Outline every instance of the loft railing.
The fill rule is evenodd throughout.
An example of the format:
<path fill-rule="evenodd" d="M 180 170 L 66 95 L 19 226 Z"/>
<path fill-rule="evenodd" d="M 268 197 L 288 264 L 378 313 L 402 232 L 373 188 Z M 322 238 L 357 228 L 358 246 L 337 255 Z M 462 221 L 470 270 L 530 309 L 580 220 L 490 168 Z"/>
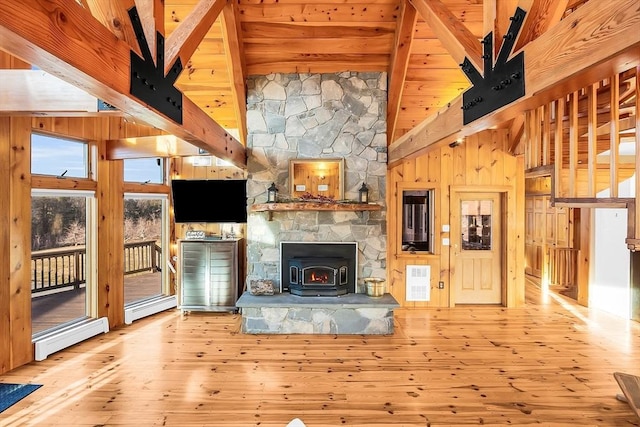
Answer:
<path fill-rule="evenodd" d="M 78 289 L 86 283 L 85 269 L 86 255 L 86 246 L 75 246 L 75 247 L 51 249 L 32 252 L 31 261 L 31 293 L 38 293 L 66 288 Z M 161 261 L 161 249 L 154 239 L 153 240 L 126 243 L 124 247 L 125 275 L 148 271 L 160 271 Z"/>

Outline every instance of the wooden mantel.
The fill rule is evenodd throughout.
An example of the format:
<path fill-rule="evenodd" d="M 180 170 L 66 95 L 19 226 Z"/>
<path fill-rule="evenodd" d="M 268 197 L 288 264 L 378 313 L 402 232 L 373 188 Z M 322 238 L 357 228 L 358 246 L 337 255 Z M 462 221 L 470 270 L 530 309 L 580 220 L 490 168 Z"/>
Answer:
<path fill-rule="evenodd" d="M 378 211 L 382 210 L 382 206 L 375 203 L 338 203 L 316 202 L 311 201 L 309 202 L 285 202 L 253 204 L 250 209 L 253 212 L 269 212 L 269 220 L 272 220 L 272 212 L 289 211 L 350 211 L 354 212 L 369 211 Z"/>

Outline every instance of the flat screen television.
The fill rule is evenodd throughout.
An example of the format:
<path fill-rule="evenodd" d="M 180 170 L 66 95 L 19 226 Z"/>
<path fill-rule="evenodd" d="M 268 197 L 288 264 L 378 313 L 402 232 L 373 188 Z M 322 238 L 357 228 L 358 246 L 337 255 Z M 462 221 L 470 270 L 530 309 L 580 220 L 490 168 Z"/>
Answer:
<path fill-rule="evenodd" d="M 172 180 L 171 185 L 175 223 L 247 223 L 247 199 L 246 186 L 247 180 Z"/>

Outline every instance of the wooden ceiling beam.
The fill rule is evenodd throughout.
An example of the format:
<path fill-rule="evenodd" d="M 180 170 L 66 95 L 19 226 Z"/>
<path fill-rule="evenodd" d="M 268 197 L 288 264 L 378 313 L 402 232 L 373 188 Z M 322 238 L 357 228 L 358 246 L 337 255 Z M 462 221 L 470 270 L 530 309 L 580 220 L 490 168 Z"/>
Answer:
<path fill-rule="evenodd" d="M 107 141 L 107 158 L 112 160 L 119 159 L 141 158 L 170 157 L 196 156 L 200 154 L 198 148 L 187 142 L 172 135 L 159 135 L 157 136 L 135 137 Z"/>
<path fill-rule="evenodd" d="M 481 74 L 484 71 L 480 41 L 467 28 L 462 22 L 458 20 L 444 4 L 439 0 L 410 0 L 413 5 L 420 15 L 429 26 L 457 64 L 462 64 L 466 57 Z"/>
<path fill-rule="evenodd" d="M 129 46 L 138 56 L 142 56 L 142 52 L 137 39 L 127 11 L 135 5 L 134 0 L 86 0 L 87 6 L 94 18 L 95 18 L 107 28 L 120 40 L 128 44 Z"/>
<path fill-rule="evenodd" d="M 117 107 L 124 113 L 152 126 L 165 131 L 206 150 L 210 153 L 246 170 L 246 152 L 244 146 L 189 99 L 183 96 L 182 114 L 183 122 L 179 124 L 130 94 L 130 82 L 131 52 L 128 44 L 117 39 L 85 9 L 72 0 L 54 0 L 46 2 L 11 0 L 3 0 L 0 4 L 0 49 L 18 57 Z"/>
<path fill-rule="evenodd" d="M 529 43 L 543 34 L 552 26 L 560 21 L 567 8 L 569 0 L 519 0 L 531 4 L 527 9 L 524 4 L 519 6 L 528 12 L 518 38 L 514 46 L 514 53 L 517 52 Z"/>
<path fill-rule="evenodd" d="M 509 128 L 509 139 L 508 143 L 507 152 L 514 154 L 516 151 L 522 139 L 524 132 L 524 115 L 516 115 L 511 121 Z"/>
<path fill-rule="evenodd" d="M 588 2 L 573 12 L 569 18 L 563 20 L 523 48 L 525 56 L 525 96 L 466 125 L 463 125 L 462 96 L 458 96 L 436 114 L 430 117 L 389 146 L 389 165 L 393 166 L 404 160 L 415 157 L 427 151 L 434 145 L 447 144 L 454 140 L 500 124 L 529 109 L 535 108 L 583 87 L 634 67 L 640 63 L 640 33 L 636 30 L 640 24 L 640 15 L 638 11 L 638 0 L 611 0 L 605 9 L 597 2 Z"/>
<path fill-rule="evenodd" d="M 223 30 L 223 37 L 227 62 L 228 73 L 231 77 L 231 85 L 233 104 L 235 111 L 238 131 L 241 142 L 246 146 L 247 138 L 246 116 L 247 112 L 246 107 L 246 65 L 240 26 L 240 21 L 237 2 L 230 2 L 223 8 L 221 21 Z"/>
<path fill-rule="evenodd" d="M 201 42 L 229 0 L 200 0 L 192 11 L 168 37 L 165 46 L 165 75 L 169 70 L 176 59 L 180 58 L 181 62 L 184 67 L 197 49 Z"/>
<path fill-rule="evenodd" d="M 524 1 L 530 2 L 534 0 L 483 0 L 483 34 L 493 33 L 493 38 L 494 56 L 498 53 L 502 43 L 503 37 L 507 32 L 510 25 L 510 19 L 513 15 L 517 7 L 521 7 L 524 11 L 529 9 L 520 5 Z"/>
<path fill-rule="evenodd" d="M 157 60 L 156 56 L 157 50 L 156 46 L 157 40 L 157 32 L 165 36 L 164 7 L 164 0 L 135 0 L 136 9 L 140 19 L 147 44 L 152 57 L 157 65 Z M 131 0 L 123 0 L 127 2 Z"/>
<path fill-rule="evenodd" d="M 415 27 L 417 22 L 417 11 L 408 0 L 403 0 L 401 6 L 388 74 L 387 132 L 387 138 L 388 144 L 394 140 L 396 127 L 407 71 Z"/>

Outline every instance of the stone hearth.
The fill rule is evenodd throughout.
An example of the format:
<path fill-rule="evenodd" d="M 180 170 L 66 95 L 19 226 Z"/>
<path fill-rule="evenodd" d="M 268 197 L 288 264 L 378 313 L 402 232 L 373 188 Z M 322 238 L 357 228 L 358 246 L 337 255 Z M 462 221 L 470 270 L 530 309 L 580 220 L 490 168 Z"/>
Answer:
<path fill-rule="evenodd" d="M 400 306 L 390 293 L 376 299 L 363 294 L 351 294 L 335 297 L 304 297 L 283 293 L 270 296 L 255 296 L 245 292 L 235 304 L 242 312 L 242 332 L 254 334 L 345 334 L 385 335 L 394 333 L 393 309 Z"/>

